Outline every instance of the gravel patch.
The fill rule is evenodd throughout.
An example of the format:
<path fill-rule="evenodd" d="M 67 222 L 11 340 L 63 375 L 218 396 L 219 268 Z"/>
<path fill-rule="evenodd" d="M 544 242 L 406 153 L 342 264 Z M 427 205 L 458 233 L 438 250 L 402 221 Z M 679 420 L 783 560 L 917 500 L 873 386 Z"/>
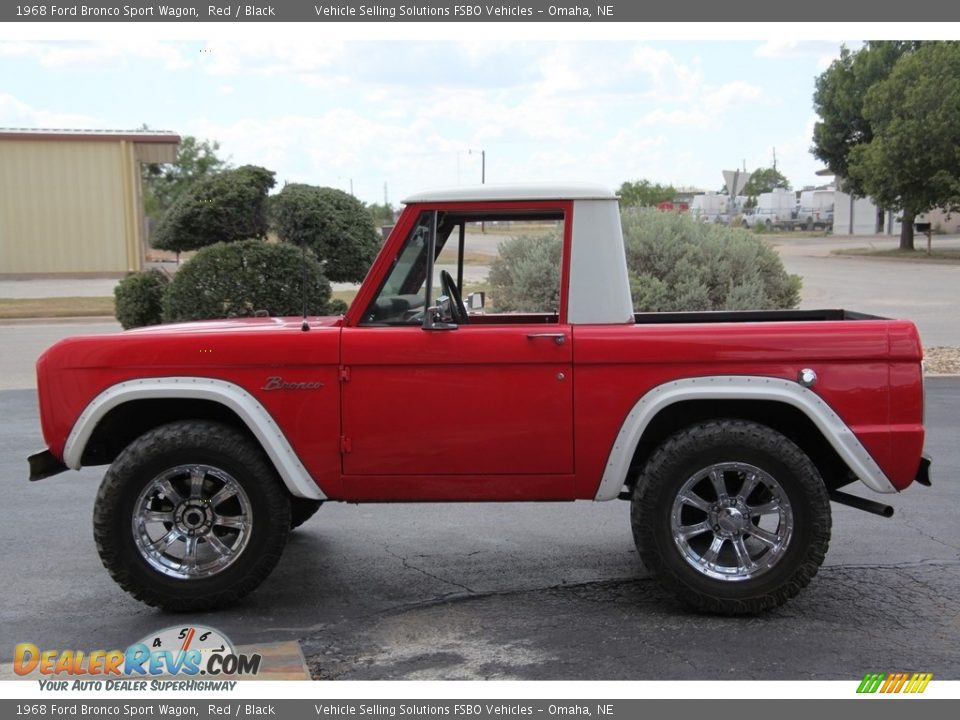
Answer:
<path fill-rule="evenodd" d="M 960 348 L 956 347 L 937 346 L 925 348 L 924 362 L 926 374 L 931 375 L 951 375 L 960 374 Z"/>

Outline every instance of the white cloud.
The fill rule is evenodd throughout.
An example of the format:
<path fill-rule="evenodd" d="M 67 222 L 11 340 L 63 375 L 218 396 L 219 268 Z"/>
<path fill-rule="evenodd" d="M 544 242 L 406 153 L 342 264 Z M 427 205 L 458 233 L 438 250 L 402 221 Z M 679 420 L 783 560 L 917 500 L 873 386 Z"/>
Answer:
<path fill-rule="evenodd" d="M 90 116 L 77 113 L 69 113 L 47 110 L 33 107 L 8 94 L 0 94 L 0 127 L 15 128 L 93 129 L 98 127 L 98 121 Z"/>
<path fill-rule="evenodd" d="M 846 42 L 832 41 L 816 41 L 779 38 L 768 40 L 757 47 L 754 53 L 756 57 L 766 59 L 779 59 L 792 60 L 814 58 L 819 72 L 825 70 L 833 60 L 839 57 L 842 44 L 854 50 L 863 44 L 859 41 Z"/>
<path fill-rule="evenodd" d="M 722 113 L 734 108 L 739 108 L 745 103 L 751 103 L 761 98 L 763 94 L 762 89 L 745 81 L 738 80 L 726 84 L 707 92 L 704 96 L 704 102 L 706 109 L 712 113 Z"/>
<path fill-rule="evenodd" d="M 106 42 L 73 42 L 53 43 L 31 42 L 0 42 L 0 57 L 29 58 L 50 69 L 88 72 L 92 71 L 111 70 L 126 66 L 132 60 L 156 61 L 165 71 L 182 70 L 191 67 L 191 62 L 178 44 L 144 39 L 119 39 Z"/>
<path fill-rule="evenodd" d="M 343 53 L 342 43 L 328 41 L 312 43 L 289 41 L 280 38 L 266 39 L 249 43 L 236 43 L 207 42 L 200 65 L 208 74 L 229 76 L 242 74 L 315 76 L 331 68 Z"/>

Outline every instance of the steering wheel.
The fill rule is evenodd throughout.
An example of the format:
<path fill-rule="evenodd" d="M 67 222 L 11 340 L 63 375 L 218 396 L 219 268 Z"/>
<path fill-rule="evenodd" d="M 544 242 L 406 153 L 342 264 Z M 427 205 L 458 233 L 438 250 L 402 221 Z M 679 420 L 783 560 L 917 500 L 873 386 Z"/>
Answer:
<path fill-rule="evenodd" d="M 465 324 L 469 323 L 467 311 L 463 303 L 460 292 L 455 283 L 451 275 L 446 270 L 442 270 L 440 274 L 441 287 L 442 293 L 450 298 L 451 304 L 451 314 L 454 321 L 458 324 Z"/>

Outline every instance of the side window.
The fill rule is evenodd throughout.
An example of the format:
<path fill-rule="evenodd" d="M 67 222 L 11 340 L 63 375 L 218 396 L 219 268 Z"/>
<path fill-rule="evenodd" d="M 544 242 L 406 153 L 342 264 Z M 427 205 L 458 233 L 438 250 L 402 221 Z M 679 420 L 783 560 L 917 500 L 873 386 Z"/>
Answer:
<path fill-rule="evenodd" d="M 403 248 L 394 261 L 385 281 L 378 294 L 364 314 L 360 324 L 419 324 L 422 320 L 425 302 L 425 282 L 429 236 L 431 231 L 432 213 L 425 212 L 420 215 Z"/>
<path fill-rule="evenodd" d="M 430 297 L 433 305 L 442 293 L 441 274 L 446 273 L 452 279 L 466 307 L 467 322 L 487 324 L 532 322 L 559 322 L 564 215 L 559 209 L 509 212 L 446 211 L 437 213 L 437 229 Z M 424 210 L 419 217 L 392 266 L 379 292 L 364 314 L 361 325 L 420 325 L 424 320 L 428 258 L 433 212 Z"/>
<path fill-rule="evenodd" d="M 557 322 L 560 306 L 563 235 L 564 218 L 560 215 L 555 217 L 501 217 L 488 222 L 468 224 L 464 243 L 463 268 L 464 298 L 472 292 L 485 292 L 484 313 L 488 322 L 520 320 L 513 316 L 538 315 L 537 322 Z"/>

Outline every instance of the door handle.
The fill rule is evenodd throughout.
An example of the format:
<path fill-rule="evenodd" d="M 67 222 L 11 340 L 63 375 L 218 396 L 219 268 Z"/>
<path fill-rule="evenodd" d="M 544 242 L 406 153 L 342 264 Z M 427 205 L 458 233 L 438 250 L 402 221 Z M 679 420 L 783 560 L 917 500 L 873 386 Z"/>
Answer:
<path fill-rule="evenodd" d="M 530 333 L 526 336 L 529 340 L 533 340 L 541 338 L 552 338 L 557 345 L 563 345 L 566 340 L 566 335 L 563 333 Z"/>

